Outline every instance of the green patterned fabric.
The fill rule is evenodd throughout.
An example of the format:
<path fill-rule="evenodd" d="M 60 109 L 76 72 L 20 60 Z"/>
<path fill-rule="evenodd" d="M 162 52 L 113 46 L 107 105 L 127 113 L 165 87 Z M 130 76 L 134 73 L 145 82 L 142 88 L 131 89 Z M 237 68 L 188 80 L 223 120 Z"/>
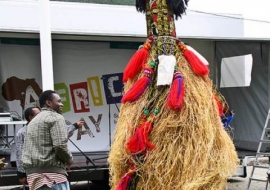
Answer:
<path fill-rule="evenodd" d="M 70 2 L 74 2 L 89 3 L 105 4 L 121 5 L 133 5 L 131 6 L 135 5 L 135 1 L 133 0 L 52 0 L 50 1 L 55 1 Z"/>

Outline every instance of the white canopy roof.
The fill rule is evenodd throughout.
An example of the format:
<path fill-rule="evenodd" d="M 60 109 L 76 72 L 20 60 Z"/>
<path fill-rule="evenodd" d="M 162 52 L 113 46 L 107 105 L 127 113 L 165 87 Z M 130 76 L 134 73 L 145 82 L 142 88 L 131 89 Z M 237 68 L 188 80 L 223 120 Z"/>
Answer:
<path fill-rule="evenodd" d="M 145 15 L 137 12 L 134 6 L 123 6 L 80 3 L 57 2 L 50 2 L 51 14 L 51 30 L 53 34 L 91 35 L 94 36 L 119 36 L 142 37 L 146 37 L 146 28 Z M 188 11 L 186 15 L 176 21 L 177 35 L 182 38 L 195 38 L 218 39 L 270 39 L 270 36 L 264 36 L 260 34 L 260 29 L 258 28 L 258 32 L 249 34 L 245 29 L 245 22 L 241 19 L 237 19 Z M 38 1 L 34 0 L 21 1 L 17 0 L 2 0 L 0 3 L 0 31 L 5 32 L 39 33 L 39 10 Z M 270 24 L 268 24 L 270 30 Z"/>

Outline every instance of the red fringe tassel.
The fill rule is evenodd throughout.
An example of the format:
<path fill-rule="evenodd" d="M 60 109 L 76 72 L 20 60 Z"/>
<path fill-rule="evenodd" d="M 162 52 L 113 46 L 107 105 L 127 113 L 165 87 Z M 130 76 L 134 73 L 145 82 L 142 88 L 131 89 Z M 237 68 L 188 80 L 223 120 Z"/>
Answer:
<path fill-rule="evenodd" d="M 223 113 L 223 108 L 222 104 L 218 98 L 216 98 L 218 97 L 214 95 L 214 98 L 216 102 L 218 109 L 219 115 L 220 117 Z"/>
<path fill-rule="evenodd" d="M 155 147 L 150 141 L 149 143 L 148 137 L 153 128 L 153 126 L 151 122 L 144 122 L 139 126 L 137 127 L 135 132 L 134 134 L 129 140 L 127 144 L 127 149 L 133 154 L 140 153 L 144 154 L 146 153 L 146 149 L 154 149 Z"/>
<path fill-rule="evenodd" d="M 195 73 L 199 75 L 203 75 L 201 76 L 207 75 L 209 74 L 209 70 L 208 66 L 203 63 L 192 51 L 187 48 L 184 52 L 183 51 L 184 56 L 187 60 L 191 66 L 194 72 Z"/>
<path fill-rule="evenodd" d="M 130 173 L 127 173 L 123 176 L 121 180 L 118 184 L 116 188 L 116 190 L 127 190 L 129 185 L 132 180 L 133 176 L 134 173 L 132 172 L 128 172 Z"/>
<path fill-rule="evenodd" d="M 148 50 L 144 47 L 140 49 L 136 51 L 137 52 L 133 55 L 125 69 L 123 75 L 123 82 L 127 82 L 129 78 L 130 79 L 133 79 L 136 75 L 141 70 L 147 59 L 148 55 Z"/>
<path fill-rule="evenodd" d="M 172 109 L 177 110 L 181 110 L 181 109 L 183 105 L 184 90 L 184 86 L 183 77 L 178 74 L 180 73 L 176 73 L 177 75 L 174 80 L 171 86 L 171 88 L 168 99 L 167 100 L 167 106 L 168 106 Z"/>
<path fill-rule="evenodd" d="M 143 94 L 145 90 L 149 85 L 151 81 L 151 79 L 150 78 L 153 72 L 153 70 L 149 68 L 145 68 L 144 72 L 144 76 L 139 79 L 128 92 L 124 94 L 121 101 L 123 102 L 121 103 L 125 103 L 129 101 L 129 102 L 133 102 L 137 100 Z"/>

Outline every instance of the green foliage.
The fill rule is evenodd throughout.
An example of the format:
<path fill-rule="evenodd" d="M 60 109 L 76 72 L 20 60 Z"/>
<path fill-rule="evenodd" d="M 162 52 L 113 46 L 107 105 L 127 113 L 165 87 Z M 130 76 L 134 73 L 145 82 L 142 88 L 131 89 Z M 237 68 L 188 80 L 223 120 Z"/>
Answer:
<path fill-rule="evenodd" d="M 124 5 L 135 5 L 135 0 L 50 0 L 52 1 L 56 1 L 69 2 L 73 2 L 88 3 L 104 4 Z"/>

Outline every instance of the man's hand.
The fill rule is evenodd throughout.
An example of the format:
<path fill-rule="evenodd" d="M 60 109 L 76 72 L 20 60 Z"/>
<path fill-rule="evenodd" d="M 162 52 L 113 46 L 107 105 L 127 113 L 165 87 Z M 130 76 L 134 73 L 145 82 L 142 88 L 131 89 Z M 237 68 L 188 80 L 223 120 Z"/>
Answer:
<path fill-rule="evenodd" d="M 82 127 L 84 125 L 84 121 L 79 120 L 77 123 L 78 127 Z"/>
<path fill-rule="evenodd" d="M 5 166 L 5 162 L 4 164 L 5 158 L 1 158 L 0 161 L 0 170 L 2 170 Z"/>
<path fill-rule="evenodd" d="M 68 164 L 69 163 L 65 163 L 66 169 L 68 171 L 70 171 L 70 167 L 73 163 L 73 158 L 72 161 Z"/>
<path fill-rule="evenodd" d="M 19 182 L 23 185 L 28 183 L 27 182 L 26 177 L 22 177 L 24 178 L 19 178 Z"/>

